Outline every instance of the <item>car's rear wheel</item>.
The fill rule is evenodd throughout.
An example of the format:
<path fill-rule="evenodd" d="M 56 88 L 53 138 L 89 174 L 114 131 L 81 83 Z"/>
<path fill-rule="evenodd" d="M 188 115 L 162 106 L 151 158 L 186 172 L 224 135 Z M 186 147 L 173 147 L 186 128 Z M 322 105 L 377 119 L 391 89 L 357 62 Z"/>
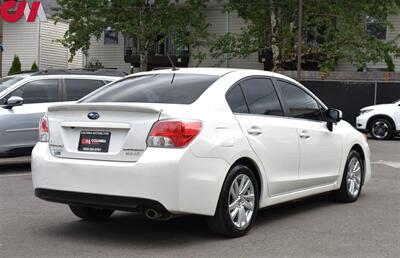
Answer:
<path fill-rule="evenodd" d="M 72 212 L 78 217 L 84 220 L 94 221 L 103 220 L 104 220 L 110 217 L 114 212 L 114 210 L 106 209 L 101 209 L 88 207 L 71 205 L 69 206 Z"/>
<path fill-rule="evenodd" d="M 361 193 L 364 173 L 364 164 L 362 159 L 359 153 L 353 150 L 350 153 L 348 157 L 343 175 L 341 184 L 341 188 L 336 192 L 336 196 L 339 201 L 348 203 L 349 202 L 355 202 L 359 197 Z"/>
<path fill-rule="evenodd" d="M 228 237 L 239 237 L 244 235 L 249 231 L 253 224 L 259 207 L 259 190 L 257 181 L 253 171 L 248 167 L 244 165 L 236 165 L 230 170 L 222 188 L 215 215 L 207 220 L 210 228 L 214 233 Z"/>
<path fill-rule="evenodd" d="M 394 130 L 393 129 L 392 123 L 388 120 L 384 118 L 378 118 L 371 122 L 370 127 L 370 132 L 373 138 L 381 140 L 385 140 L 390 139 L 393 137 Z"/>

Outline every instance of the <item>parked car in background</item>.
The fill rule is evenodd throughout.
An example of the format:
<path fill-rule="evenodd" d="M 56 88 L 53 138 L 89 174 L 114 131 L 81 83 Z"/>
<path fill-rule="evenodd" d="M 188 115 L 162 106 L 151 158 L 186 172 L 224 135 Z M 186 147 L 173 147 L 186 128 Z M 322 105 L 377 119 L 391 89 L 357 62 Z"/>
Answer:
<path fill-rule="evenodd" d="M 38 140 L 38 123 L 50 104 L 58 102 L 75 101 L 95 90 L 126 75 L 121 71 L 109 69 L 91 70 L 80 70 L 46 70 L 35 72 L 28 72 L 2 78 L 0 81 L 0 157 L 6 157 L 30 154 L 30 152 Z"/>
<path fill-rule="evenodd" d="M 381 140 L 385 140 L 393 138 L 393 136 L 400 134 L 400 99 L 390 104 L 383 104 L 365 107 L 366 108 L 361 109 L 360 114 L 356 119 L 356 125 L 357 129 L 365 133 L 370 133 L 373 138 Z"/>
<path fill-rule="evenodd" d="M 140 73 L 112 83 L 74 103 L 53 105 L 40 123 L 40 141 L 32 151 L 32 172 L 35 195 L 45 200 L 68 204 L 75 215 L 86 220 L 107 219 L 115 210 L 142 211 L 149 219 L 167 219 L 174 215 L 189 214 L 206 215 L 212 231 L 229 237 L 237 237 L 246 234 L 253 225 L 258 209 L 264 207 L 324 192 L 333 192 L 338 200 L 345 202 L 355 202 L 360 195 L 363 186 L 371 176 L 369 147 L 363 134 L 341 119 L 342 113 L 338 110 L 328 108 L 313 94 L 299 83 L 283 75 L 263 71 L 234 69 L 198 68 L 194 69 L 164 70 Z"/>

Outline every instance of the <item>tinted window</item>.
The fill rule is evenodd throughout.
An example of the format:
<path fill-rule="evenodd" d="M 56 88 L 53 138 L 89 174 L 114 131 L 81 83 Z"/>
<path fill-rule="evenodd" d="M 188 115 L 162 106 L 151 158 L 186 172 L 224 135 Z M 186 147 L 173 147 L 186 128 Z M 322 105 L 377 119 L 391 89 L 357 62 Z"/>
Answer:
<path fill-rule="evenodd" d="M 240 87 L 240 85 L 237 85 L 228 92 L 226 96 L 226 99 L 233 113 L 249 113 L 247 105 L 242 91 Z"/>
<path fill-rule="evenodd" d="M 4 90 L 5 90 L 11 86 L 12 86 L 18 82 L 24 79 L 23 77 L 7 77 L 0 79 L 0 93 Z"/>
<path fill-rule="evenodd" d="M 155 74 L 151 75 L 132 77 L 127 78 L 108 85 L 101 89 L 96 93 L 83 100 L 83 102 L 129 102 L 152 103 L 188 104 L 192 103 L 200 97 L 208 87 L 216 81 L 220 77 L 209 75 L 187 74 Z"/>
<path fill-rule="evenodd" d="M 267 79 L 256 78 L 254 79 L 250 79 L 240 83 L 247 103 L 252 114 L 270 115 L 275 116 L 282 116 L 283 114 L 282 108 L 280 103 L 276 92 L 271 80 Z"/>
<path fill-rule="evenodd" d="M 65 80 L 66 92 L 66 101 L 76 101 L 104 85 L 102 81 L 97 80 L 81 79 L 67 79 Z"/>
<path fill-rule="evenodd" d="M 24 104 L 40 103 L 57 102 L 58 100 L 58 79 L 50 79 L 48 80 L 38 80 L 27 83 L 15 90 L 10 94 L 9 93 L 8 98 L 12 96 L 18 96 L 24 98 Z"/>
<path fill-rule="evenodd" d="M 281 89 L 285 99 L 285 103 L 286 103 L 289 109 L 291 117 L 308 119 L 313 120 L 322 121 L 322 115 L 320 107 L 316 100 L 303 90 L 296 86 L 287 82 L 279 81 L 279 85 Z"/>

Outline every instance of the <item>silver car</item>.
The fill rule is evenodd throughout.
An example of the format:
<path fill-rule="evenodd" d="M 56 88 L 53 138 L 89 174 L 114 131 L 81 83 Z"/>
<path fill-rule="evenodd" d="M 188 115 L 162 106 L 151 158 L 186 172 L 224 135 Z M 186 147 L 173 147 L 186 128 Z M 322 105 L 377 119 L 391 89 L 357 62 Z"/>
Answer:
<path fill-rule="evenodd" d="M 56 102 L 60 102 L 75 101 L 97 89 L 124 76 L 123 72 L 105 69 L 96 71 L 78 70 L 49 70 L 32 73 L 21 74 L 5 77 L 0 80 L 0 157 L 6 157 L 30 154 L 30 152 L 36 143 L 38 138 L 38 122 L 47 110 L 48 106 Z"/>

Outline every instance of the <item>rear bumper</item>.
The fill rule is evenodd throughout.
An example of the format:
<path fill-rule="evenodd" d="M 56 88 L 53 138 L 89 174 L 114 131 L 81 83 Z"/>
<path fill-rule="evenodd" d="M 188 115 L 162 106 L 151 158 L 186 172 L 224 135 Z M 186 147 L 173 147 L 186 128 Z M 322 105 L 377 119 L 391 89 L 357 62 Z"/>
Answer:
<path fill-rule="evenodd" d="M 131 211 L 143 211 L 146 209 L 151 208 L 161 212 L 167 212 L 166 208 L 156 201 L 140 198 L 126 197 L 106 195 L 94 194 L 75 192 L 53 190 L 49 189 L 37 188 L 35 190 L 35 196 L 39 198 L 47 201 L 67 204 L 72 205 L 78 205 L 90 207 L 112 209 L 116 210 Z"/>
<path fill-rule="evenodd" d="M 220 159 L 200 158 L 194 156 L 189 148 L 183 149 L 168 149 L 148 148 L 138 162 L 124 162 L 85 160 L 60 158 L 51 155 L 48 144 L 40 142 L 35 147 L 32 153 L 32 174 L 34 189 L 37 190 L 40 198 L 61 203 L 76 204 L 75 196 L 79 192 L 79 203 L 91 206 L 97 205 L 98 199 L 90 196 L 112 196 L 111 201 L 117 203 L 116 208 L 121 210 L 132 209 L 131 205 L 138 205 L 137 200 L 148 200 L 159 204 L 173 214 L 187 213 L 205 215 L 214 215 L 222 185 L 230 165 L 225 161 Z M 46 189 L 48 193 L 56 193 L 55 197 L 45 195 L 41 189 Z M 105 203 L 104 206 L 111 207 L 112 205 Z M 58 192 L 49 192 L 51 189 Z"/>

